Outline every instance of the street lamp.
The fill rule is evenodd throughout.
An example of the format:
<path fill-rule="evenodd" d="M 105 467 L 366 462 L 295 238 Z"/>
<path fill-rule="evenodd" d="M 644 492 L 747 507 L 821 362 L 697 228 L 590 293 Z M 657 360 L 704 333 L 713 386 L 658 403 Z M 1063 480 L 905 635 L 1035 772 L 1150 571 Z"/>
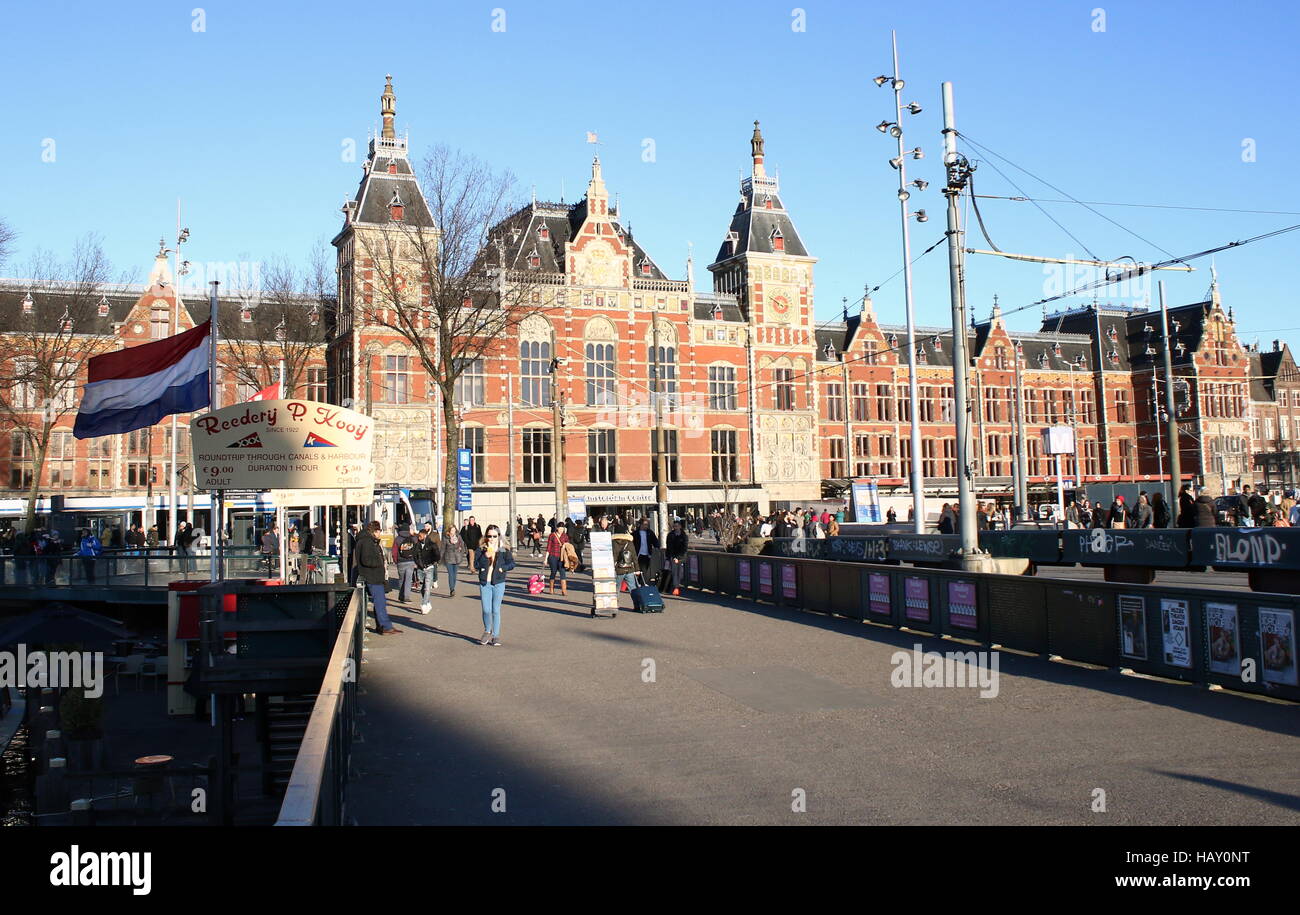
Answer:
<path fill-rule="evenodd" d="M 900 98 L 905 84 L 899 73 L 896 33 L 891 33 L 894 69 L 894 76 L 877 76 L 874 81 L 878 88 L 889 82 L 895 94 L 895 121 L 883 121 L 877 126 L 882 133 L 887 131 L 897 141 L 897 156 L 888 162 L 899 174 L 899 196 L 903 244 L 903 267 L 905 292 L 909 378 L 911 481 L 913 500 L 913 528 L 915 533 L 923 533 L 925 524 L 924 491 L 921 457 L 921 435 L 919 421 L 918 388 L 915 327 L 911 267 L 909 220 L 915 216 L 921 223 L 929 219 L 922 210 L 913 215 L 909 210 L 905 158 L 910 154 L 915 160 L 923 157 L 920 146 L 908 151 L 904 147 L 901 123 L 904 108 L 915 116 L 922 108 L 914 102 L 904 106 Z M 921 185 L 913 183 L 918 190 L 924 189 Z"/>

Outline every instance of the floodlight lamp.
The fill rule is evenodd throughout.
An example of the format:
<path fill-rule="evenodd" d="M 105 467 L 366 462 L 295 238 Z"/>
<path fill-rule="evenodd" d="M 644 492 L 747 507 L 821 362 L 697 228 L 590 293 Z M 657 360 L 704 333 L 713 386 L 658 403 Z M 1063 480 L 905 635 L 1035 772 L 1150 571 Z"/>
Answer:
<path fill-rule="evenodd" d="M 880 87 L 891 78 L 885 75 L 881 75 L 874 78 L 875 84 Z"/>
<path fill-rule="evenodd" d="M 919 160 L 924 157 L 924 153 L 921 147 L 916 147 L 910 153 L 914 159 Z"/>
<path fill-rule="evenodd" d="M 919 209 L 916 214 L 917 221 L 920 223 L 924 223 L 928 221 L 928 216 L 924 209 Z"/>
<path fill-rule="evenodd" d="M 920 114 L 923 109 L 918 103 L 913 102 L 903 107 L 914 115 Z"/>
<path fill-rule="evenodd" d="M 883 133 L 887 131 L 891 124 L 891 123 L 886 120 L 882 120 L 877 126 L 876 124 L 878 130 Z"/>
<path fill-rule="evenodd" d="M 897 157 L 889 160 L 889 162 L 894 169 L 900 169 L 903 161 L 902 157 Z"/>
<path fill-rule="evenodd" d="M 896 124 L 891 126 L 889 130 L 890 135 L 895 138 L 901 137 L 902 133 L 901 127 Z"/>

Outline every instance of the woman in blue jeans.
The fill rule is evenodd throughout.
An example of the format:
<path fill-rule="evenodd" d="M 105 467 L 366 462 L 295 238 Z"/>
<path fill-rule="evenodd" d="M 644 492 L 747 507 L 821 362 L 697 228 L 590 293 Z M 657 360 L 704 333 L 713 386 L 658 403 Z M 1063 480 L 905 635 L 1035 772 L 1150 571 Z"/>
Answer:
<path fill-rule="evenodd" d="M 479 641 L 480 645 L 500 646 L 500 614 L 507 573 L 516 568 L 511 551 L 502 543 L 499 528 L 495 525 L 490 525 L 485 532 L 483 543 L 475 553 L 474 566 L 479 576 L 482 611 L 485 631 Z"/>

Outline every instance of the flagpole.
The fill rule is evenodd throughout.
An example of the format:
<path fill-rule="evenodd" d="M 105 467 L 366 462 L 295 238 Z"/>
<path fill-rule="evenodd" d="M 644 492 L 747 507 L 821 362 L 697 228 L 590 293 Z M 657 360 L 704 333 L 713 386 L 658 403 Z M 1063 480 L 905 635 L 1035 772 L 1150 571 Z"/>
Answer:
<path fill-rule="evenodd" d="M 169 525 L 168 532 L 171 543 L 175 544 L 179 518 L 177 472 L 177 458 L 178 452 L 177 441 L 178 427 L 177 416 L 174 412 L 171 416 L 170 435 L 170 453 L 168 503 L 169 509 Z M 180 330 L 181 293 L 180 289 L 181 206 L 180 197 L 177 201 L 177 240 L 174 251 L 174 261 L 173 286 L 174 300 L 171 318 L 171 335 L 175 336 Z"/>
<path fill-rule="evenodd" d="M 209 412 L 215 412 L 219 406 L 217 370 L 218 310 L 218 293 L 219 281 L 210 281 L 210 319 L 208 368 L 209 372 Z M 221 580 L 221 566 L 224 553 L 223 544 L 224 524 L 223 490 L 217 489 L 210 496 L 211 527 L 213 528 L 213 541 L 210 565 L 210 581 L 215 582 Z"/>

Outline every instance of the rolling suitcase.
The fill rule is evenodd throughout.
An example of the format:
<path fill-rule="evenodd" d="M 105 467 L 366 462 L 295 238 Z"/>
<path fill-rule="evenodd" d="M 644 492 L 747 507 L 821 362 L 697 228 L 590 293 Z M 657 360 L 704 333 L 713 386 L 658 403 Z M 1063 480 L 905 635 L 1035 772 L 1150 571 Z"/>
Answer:
<path fill-rule="evenodd" d="M 632 589 L 631 594 L 634 609 L 639 612 L 646 613 L 662 613 L 664 609 L 664 603 L 661 593 L 655 586 L 646 584 L 639 574 L 638 579 L 641 583 L 639 587 Z"/>

